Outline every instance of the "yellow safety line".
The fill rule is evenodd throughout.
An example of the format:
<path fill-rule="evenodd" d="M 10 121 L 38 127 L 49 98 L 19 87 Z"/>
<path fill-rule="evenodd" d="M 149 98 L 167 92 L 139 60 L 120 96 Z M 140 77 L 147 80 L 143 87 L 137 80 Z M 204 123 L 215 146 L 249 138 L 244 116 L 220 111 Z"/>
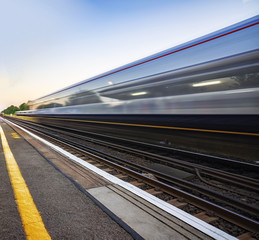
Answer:
<path fill-rule="evenodd" d="M 46 229 L 43 222 L 39 212 L 36 207 L 32 197 L 21 173 L 18 165 L 11 151 L 6 138 L 3 130 L 0 125 L 0 131 L 2 143 L 3 148 L 7 166 L 9 177 L 13 188 L 16 204 L 17 202 L 19 212 L 21 217 L 23 226 L 25 231 L 26 237 L 29 240 L 47 239 L 51 239 L 51 238 Z"/>

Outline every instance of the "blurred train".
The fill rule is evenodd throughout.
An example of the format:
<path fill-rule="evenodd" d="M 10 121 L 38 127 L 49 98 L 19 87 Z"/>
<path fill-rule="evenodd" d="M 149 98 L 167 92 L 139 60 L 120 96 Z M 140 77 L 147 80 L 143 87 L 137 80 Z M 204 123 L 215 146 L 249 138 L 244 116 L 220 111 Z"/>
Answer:
<path fill-rule="evenodd" d="M 172 48 L 97 76 L 78 83 L 28 103 L 30 110 L 17 112 L 18 116 L 36 117 L 40 121 L 47 123 L 46 119 L 79 119 L 89 123 L 117 124 L 137 126 L 167 126 L 183 128 L 214 129 L 233 131 L 259 132 L 259 15 L 205 36 Z"/>

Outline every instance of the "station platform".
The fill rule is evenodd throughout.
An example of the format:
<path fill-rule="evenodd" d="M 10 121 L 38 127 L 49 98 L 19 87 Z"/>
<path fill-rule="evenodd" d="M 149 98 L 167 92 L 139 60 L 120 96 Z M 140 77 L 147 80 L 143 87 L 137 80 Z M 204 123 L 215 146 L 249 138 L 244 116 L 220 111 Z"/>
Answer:
<path fill-rule="evenodd" d="M 0 152 L 0 239 L 137 239 L 237 239 L 216 228 L 149 194 L 103 171 L 75 156 L 44 140 L 6 120 L 0 118 L 0 131 L 1 135 Z"/>

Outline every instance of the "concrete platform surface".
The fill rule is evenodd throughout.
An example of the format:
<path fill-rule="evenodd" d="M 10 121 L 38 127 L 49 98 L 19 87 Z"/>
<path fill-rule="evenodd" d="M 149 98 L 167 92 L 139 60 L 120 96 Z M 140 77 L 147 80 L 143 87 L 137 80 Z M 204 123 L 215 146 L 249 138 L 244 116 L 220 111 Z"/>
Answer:
<path fill-rule="evenodd" d="M 23 177 L 33 198 L 34 202 L 40 213 L 46 228 L 52 239 L 133 239 L 132 236 L 114 221 L 86 195 L 76 188 L 74 184 L 51 165 L 26 141 L 21 137 L 13 137 L 14 130 L 0 119 L 0 123 L 9 144 L 11 150 L 19 167 Z M 0 177 L 1 181 L 0 188 L 0 239 L 26 239 L 20 216 L 16 204 L 15 199 L 8 175 L 2 143 L 1 145 L 0 152 Z"/>

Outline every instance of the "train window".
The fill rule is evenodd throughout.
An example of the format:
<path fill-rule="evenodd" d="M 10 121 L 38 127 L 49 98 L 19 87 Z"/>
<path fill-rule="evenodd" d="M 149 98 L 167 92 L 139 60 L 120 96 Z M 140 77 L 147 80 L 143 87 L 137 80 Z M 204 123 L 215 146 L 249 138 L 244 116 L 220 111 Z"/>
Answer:
<path fill-rule="evenodd" d="M 205 93 L 249 88 L 259 88 L 258 55 L 253 54 L 253 57 L 240 58 L 235 57 L 222 60 L 216 60 L 212 62 L 195 65 L 165 74 L 164 73 L 150 76 L 144 76 L 138 79 L 125 81 L 125 78 L 130 78 L 126 75 L 116 74 L 99 80 L 80 85 L 46 97 L 34 102 L 30 103 L 31 109 L 38 109 L 67 106 L 107 102 L 122 101 L 170 96 Z M 110 80 L 114 85 L 109 85 Z M 118 79 L 120 75 L 122 78 Z"/>
<path fill-rule="evenodd" d="M 137 99 L 152 98 L 158 97 L 180 95 L 202 93 L 248 88 L 259 87 L 259 73 L 253 68 L 238 71 L 223 73 L 220 70 L 217 74 L 209 72 L 205 74 L 195 76 L 186 76 L 183 78 L 179 77 L 179 79 L 170 79 L 166 81 L 162 81 L 158 78 L 153 83 L 145 84 L 129 87 L 122 87 L 117 90 L 108 90 L 105 88 L 98 91 L 82 91 L 69 96 L 53 99 L 34 105 L 34 109 L 39 109 L 86 104 L 120 101 L 124 101 Z"/>
<path fill-rule="evenodd" d="M 165 81 L 160 81 L 159 77 L 156 82 L 156 83 L 140 85 L 128 88 L 121 88 L 116 91 L 105 91 L 104 93 L 100 92 L 101 95 L 107 97 L 120 100 L 129 100 L 145 98 L 149 98 L 167 96 L 180 95 L 201 93 L 231 90 L 247 88 L 259 87 L 259 73 L 253 68 L 247 69 L 245 74 L 243 70 L 239 72 L 237 70 L 233 71 L 229 71 L 225 73 L 220 71 L 217 73 L 209 72 L 205 74 L 195 76 L 190 76 L 183 78 L 176 79 L 172 79 Z"/>

